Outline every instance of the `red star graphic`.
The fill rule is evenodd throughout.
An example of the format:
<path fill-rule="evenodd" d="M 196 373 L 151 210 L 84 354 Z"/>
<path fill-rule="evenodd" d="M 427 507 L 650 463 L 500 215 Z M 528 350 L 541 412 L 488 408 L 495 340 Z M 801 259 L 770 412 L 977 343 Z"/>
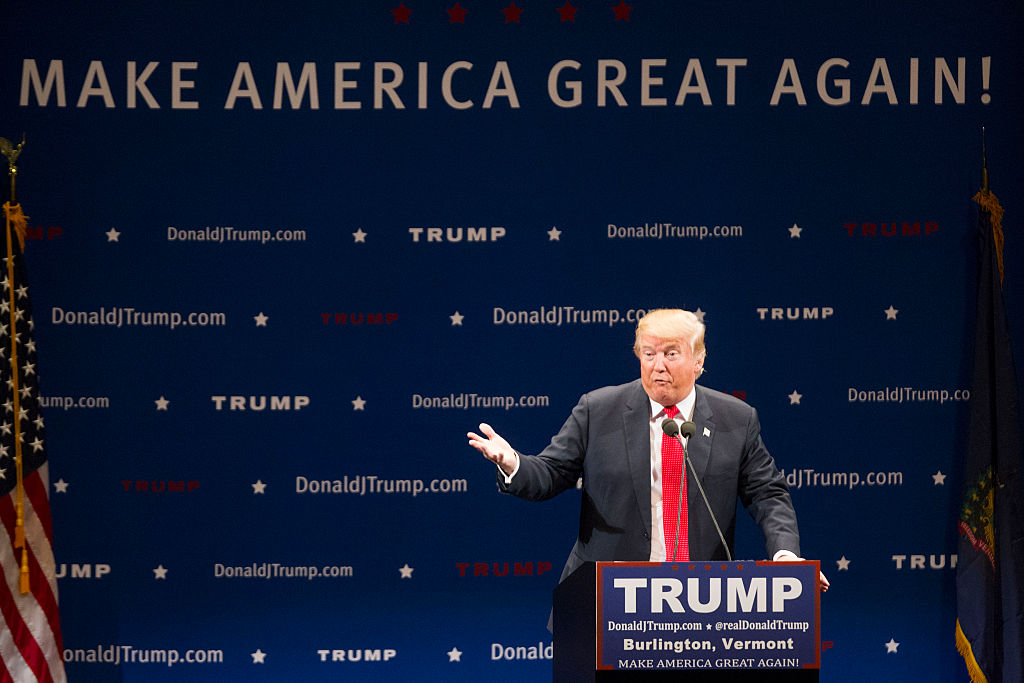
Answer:
<path fill-rule="evenodd" d="M 575 22 L 575 14 L 578 8 L 574 7 L 567 1 L 563 7 L 556 8 L 560 15 L 560 21 L 563 22 L 570 21 Z"/>
<path fill-rule="evenodd" d="M 390 11 L 394 16 L 394 24 L 403 23 L 409 24 L 409 18 L 412 11 L 404 6 L 404 3 L 400 2 L 399 7 Z"/>
<path fill-rule="evenodd" d="M 447 11 L 449 15 L 449 24 L 458 23 L 465 24 L 465 17 L 467 10 L 461 6 L 457 1 L 455 6 Z"/>
<path fill-rule="evenodd" d="M 502 10 L 505 15 L 505 23 L 519 23 L 519 17 L 523 10 L 522 8 L 518 8 L 513 1 L 510 6 Z"/>
<path fill-rule="evenodd" d="M 630 13 L 633 8 L 632 6 L 626 4 L 624 0 L 620 0 L 620 4 L 612 8 L 615 14 L 615 21 L 623 20 L 628 22 L 630 19 Z"/>

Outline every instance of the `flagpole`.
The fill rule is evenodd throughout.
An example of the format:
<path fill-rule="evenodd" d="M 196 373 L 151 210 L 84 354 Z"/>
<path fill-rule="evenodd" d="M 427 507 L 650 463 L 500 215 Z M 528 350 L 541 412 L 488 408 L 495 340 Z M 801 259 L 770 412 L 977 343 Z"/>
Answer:
<path fill-rule="evenodd" d="M 16 298 L 14 283 L 14 263 L 15 253 L 13 245 L 12 231 L 17 230 L 19 234 L 19 243 L 23 247 L 22 235 L 27 225 L 27 220 L 16 201 L 16 186 L 17 170 L 16 161 L 24 146 L 25 142 L 24 138 L 16 147 L 4 138 L 0 138 L 0 150 L 7 159 L 10 182 L 10 199 L 4 206 L 6 228 L 5 232 L 7 252 L 7 278 L 9 294 L 9 313 L 11 344 L 12 394 L 13 421 L 16 469 L 17 477 L 15 541 L 14 548 L 21 548 L 19 589 L 23 595 L 30 591 L 27 546 L 25 536 L 23 457 L 21 445 L 21 416 L 19 386 L 19 365 L 17 353 L 17 338 L 16 321 L 17 317 Z"/>
<path fill-rule="evenodd" d="M 974 199 L 982 208 L 990 213 L 992 225 L 992 239 L 998 267 L 1000 285 L 1004 278 L 1004 243 L 1005 239 L 1002 226 L 1003 209 L 995 195 L 990 191 L 987 164 L 987 159 L 985 135 L 985 127 L 982 125 L 982 154 L 981 187 Z"/>
<path fill-rule="evenodd" d="M 989 183 L 987 165 L 987 160 L 985 140 L 985 128 L 983 125 L 981 129 L 982 137 L 982 158 L 981 181 L 981 192 L 989 192 Z"/>

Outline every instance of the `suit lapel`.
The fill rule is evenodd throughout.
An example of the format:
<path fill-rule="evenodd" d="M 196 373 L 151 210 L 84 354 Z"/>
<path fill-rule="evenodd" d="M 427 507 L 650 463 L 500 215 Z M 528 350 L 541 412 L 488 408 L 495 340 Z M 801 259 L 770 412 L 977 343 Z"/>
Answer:
<path fill-rule="evenodd" d="M 623 424 L 626 444 L 626 455 L 640 514 L 645 528 L 650 529 L 652 524 L 651 513 L 651 466 L 650 443 L 650 402 L 638 379 L 635 383 L 635 390 L 631 392 L 627 399 L 623 413 Z"/>
<path fill-rule="evenodd" d="M 689 440 L 687 453 L 702 482 L 704 482 L 715 432 L 714 416 L 704 391 L 701 387 L 697 385 L 696 392 L 693 420 L 696 426 L 696 434 Z"/>

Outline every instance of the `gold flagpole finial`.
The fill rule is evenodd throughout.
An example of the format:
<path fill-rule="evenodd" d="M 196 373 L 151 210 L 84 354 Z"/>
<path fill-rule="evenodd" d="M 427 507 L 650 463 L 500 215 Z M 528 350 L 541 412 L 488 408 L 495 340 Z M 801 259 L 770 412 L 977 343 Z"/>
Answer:
<path fill-rule="evenodd" d="M 11 205 L 16 204 L 16 183 L 17 169 L 16 162 L 25 144 L 25 137 L 23 133 L 22 141 L 15 146 L 11 142 L 4 138 L 0 137 L 0 152 L 7 158 L 8 164 L 8 171 L 10 179 L 10 196 L 9 200 Z"/>

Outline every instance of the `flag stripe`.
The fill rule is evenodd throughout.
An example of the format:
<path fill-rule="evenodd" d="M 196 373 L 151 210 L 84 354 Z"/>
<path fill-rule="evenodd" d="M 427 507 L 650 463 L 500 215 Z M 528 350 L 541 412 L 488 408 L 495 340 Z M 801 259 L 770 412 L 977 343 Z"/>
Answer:
<path fill-rule="evenodd" d="M 55 568 L 51 545 L 46 541 L 35 514 L 30 515 L 27 507 L 26 512 L 26 538 L 29 550 L 30 587 L 39 611 L 33 616 L 38 620 L 41 630 L 45 628 L 48 632 L 40 644 L 51 671 L 62 672 L 62 635 L 60 630 Z"/>
<path fill-rule="evenodd" d="M 32 557 L 37 561 L 42 574 L 37 578 L 33 575 L 33 581 L 47 586 L 56 613 L 56 607 L 58 591 L 56 579 L 56 568 L 52 548 L 51 534 L 47 532 L 47 521 L 40 512 L 48 513 L 48 503 L 45 492 L 40 485 L 44 478 L 40 476 L 40 470 L 44 470 L 48 465 L 44 466 L 26 478 L 24 483 L 26 494 L 25 504 L 26 510 L 25 528 L 26 538 L 30 548 Z"/>
<path fill-rule="evenodd" d="M 11 671 L 28 671 L 28 667 L 14 641 L 13 631 L 4 617 L 4 627 L 0 632 L 0 679 L 6 683 L 14 680 Z M 21 682 L 27 683 L 37 681 L 33 673 L 31 678 L 22 677 Z M 6 592 L 6 588 L 0 588 L 0 603 L 3 599 L 2 594 Z M 8 661 L 11 665 L 10 670 L 7 665 Z"/>
<path fill-rule="evenodd" d="M 45 542 L 52 546 L 52 524 L 49 507 L 49 501 L 47 488 L 48 484 L 48 466 L 45 462 L 39 469 L 29 475 L 25 475 L 23 483 L 26 499 L 30 500 L 35 512 L 34 518 L 39 520 L 44 536 Z"/>
<path fill-rule="evenodd" d="M 4 647 L 5 648 L 7 643 L 13 644 L 9 633 L 5 630 L 0 633 L 0 680 L 5 682 L 13 680 L 13 678 L 7 669 L 5 662 L 7 658 Z"/>
<path fill-rule="evenodd" d="M 13 648 L 5 649 L 5 656 L 16 651 L 18 656 L 10 659 L 19 675 L 16 681 L 46 681 L 48 674 L 48 666 L 39 645 L 39 629 L 35 617 L 40 613 L 33 595 L 23 596 L 19 593 L 20 550 L 14 547 L 13 527 L 9 514 L 13 515 L 13 504 L 8 496 L 0 502 L 0 519 L 4 520 L 0 527 L 0 562 L 4 570 L 4 580 L 0 586 L 0 609 L 5 623 L 13 638 Z M 30 678 L 26 675 L 29 671 L 35 674 Z"/>
<path fill-rule="evenodd" d="M 4 566 L 5 583 L 0 589 L 0 601 L 10 602 L 10 606 L 4 613 L 13 615 L 15 610 L 20 618 L 15 621 L 23 627 L 21 632 L 30 634 L 31 641 L 22 647 L 22 652 L 31 669 L 39 673 L 39 680 L 52 681 L 49 671 L 58 671 L 58 680 L 62 680 L 62 649 L 55 587 L 50 584 L 36 556 L 35 547 L 41 547 L 47 554 L 51 547 L 47 544 L 35 543 L 42 535 L 38 522 L 30 507 L 26 506 L 26 539 L 27 540 L 31 594 L 21 595 L 19 588 L 21 549 L 14 547 L 12 518 L 14 514 L 13 505 L 9 496 L 0 501 L 0 518 L 4 519 L 0 527 L 0 562 Z"/>

